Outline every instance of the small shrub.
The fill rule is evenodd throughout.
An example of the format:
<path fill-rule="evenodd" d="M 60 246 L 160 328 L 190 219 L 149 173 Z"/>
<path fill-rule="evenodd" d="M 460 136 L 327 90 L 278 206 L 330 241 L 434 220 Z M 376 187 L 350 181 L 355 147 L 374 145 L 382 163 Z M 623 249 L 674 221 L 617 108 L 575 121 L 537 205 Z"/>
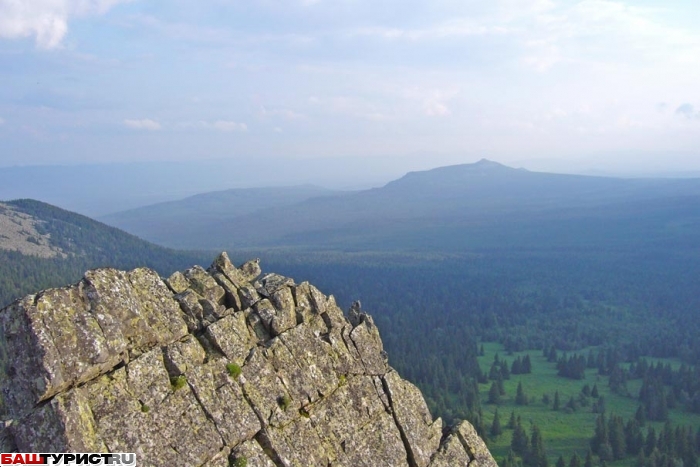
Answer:
<path fill-rule="evenodd" d="M 177 390 L 182 388 L 187 382 L 185 375 L 181 375 L 176 377 L 171 378 L 171 384 L 174 390 Z"/>
<path fill-rule="evenodd" d="M 340 375 L 339 380 L 339 387 L 343 386 L 348 383 L 345 375 Z"/>
<path fill-rule="evenodd" d="M 239 377 L 242 371 L 241 367 L 235 363 L 229 363 L 225 366 L 230 376 L 236 379 Z"/>
<path fill-rule="evenodd" d="M 302 408 L 300 408 L 299 411 L 300 415 L 305 418 L 310 418 L 310 414 L 309 413 L 306 409 Z"/>
<path fill-rule="evenodd" d="M 150 407 L 146 404 L 142 404 L 141 409 L 142 412 L 144 413 L 148 413 L 150 411 Z"/>
<path fill-rule="evenodd" d="M 279 406 L 282 410 L 286 411 L 289 406 L 291 403 L 291 399 L 289 395 L 285 394 L 284 395 L 279 397 L 277 401 Z"/>
<path fill-rule="evenodd" d="M 244 456 L 240 456 L 242 457 L 237 457 L 232 463 L 232 467 L 247 467 L 247 458 Z"/>

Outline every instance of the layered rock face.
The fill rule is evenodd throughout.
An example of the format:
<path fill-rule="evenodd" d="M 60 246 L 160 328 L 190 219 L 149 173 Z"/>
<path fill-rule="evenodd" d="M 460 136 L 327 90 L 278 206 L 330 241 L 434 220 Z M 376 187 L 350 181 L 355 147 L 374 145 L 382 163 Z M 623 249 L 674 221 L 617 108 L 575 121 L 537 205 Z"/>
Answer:
<path fill-rule="evenodd" d="M 136 452 L 139 466 L 465 466 L 496 466 L 487 449 L 470 424 L 464 421 L 444 436 L 441 419 L 433 421 L 420 391 L 388 366 L 379 333 L 369 315 L 353 310 L 348 320 L 333 300 L 308 283 L 295 284 L 293 280 L 276 274 L 262 275 L 257 260 L 235 268 L 223 252 L 207 270 L 197 266 L 163 280 L 152 270 L 138 269 L 128 272 L 106 269 L 89 271 L 78 285 L 28 296 L 0 311 L 0 394 L 0 452 Z"/>

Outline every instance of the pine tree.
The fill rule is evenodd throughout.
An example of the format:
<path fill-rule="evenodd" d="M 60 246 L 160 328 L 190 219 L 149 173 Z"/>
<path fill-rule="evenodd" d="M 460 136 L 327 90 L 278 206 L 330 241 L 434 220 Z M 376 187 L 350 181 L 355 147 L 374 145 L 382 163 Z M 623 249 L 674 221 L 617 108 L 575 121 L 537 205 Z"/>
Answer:
<path fill-rule="evenodd" d="M 625 427 L 625 437 L 626 451 L 628 455 L 637 455 L 643 447 L 644 443 L 644 438 L 642 434 L 641 429 L 636 419 L 630 419 Z"/>
<path fill-rule="evenodd" d="M 530 440 L 530 448 L 525 458 L 525 464 L 529 467 L 548 467 L 548 462 L 540 429 L 537 425 L 532 425 L 532 432 Z"/>
<path fill-rule="evenodd" d="M 592 348 L 589 352 L 587 360 L 587 368 L 595 368 L 596 366 L 596 361 L 593 352 Z"/>
<path fill-rule="evenodd" d="M 529 354 L 527 354 L 523 359 L 521 368 L 523 374 L 530 374 L 532 371 L 532 367 L 531 360 Z"/>
<path fill-rule="evenodd" d="M 493 440 L 497 438 L 501 435 L 503 431 L 501 426 L 499 414 L 498 410 L 496 410 L 495 413 L 494 417 L 490 430 L 490 434 Z"/>
<path fill-rule="evenodd" d="M 488 393 L 488 401 L 486 401 L 490 404 L 499 404 L 501 395 L 497 384 L 494 380 L 492 383 Z"/>
<path fill-rule="evenodd" d="M 509 380 L 510 378 L 510 372 L 507 361 L 503 360 L 500 365 L 500 369 L 501 375 L 504 380 Z"/>
<path fill-rule="evenodd" d="M 522 457 L 524 457 L 528 450 L 528 438 L 521 424 L 517 423 L 513 431 L 511 443 L 511 448 L 514 453 Z"/>
<path fill-rule="evenodd" d="M 644 452 L 647 457 L 650 457 L 652 453 L 657 447 L 657 440 L 656 433 L 653 427 L 648 428 L 647 436 L 645 442 Z"/>
<path fill-rule="evenodd" d="M 625 457 L 626 451 L 625 435 L 622 417 L 618 416 L 611 416 L 608 422 L 608 433 L 609 441 L 612 451 L 613 460 L 619 460 Z"/>
<path fill-rule="evenodd" d="M 581 460 L 577 453 L 574 453 L 570 460 L 569 465 L 569 467 L 581 467 Z"/>
<path fill-rule="evenodd" d="M 516 459 L 515 454 L 512 449 L 509 452 L 508 456 L 505 461 L 505 463 L 503 467 L 508 466 L 514 467 L 518 467 L 518 463 Z"/>
<path fill-rule="evenodd" d="M 566 463 L 562 455 L 560 455 L 555 465 L 557 467 L 566 467 Z"/>
<path fill-rule="evenodd" d="M 644 407 L 641 404 L 640 407 L 639 405 L 635 414 L 635 419 L 639 425 L 640 426 L 644 426 L 646 423 L 646 416 Z"/>
<path fill-rule="evenodd" d="M 516 425 L 516 421 L 515 414 L 514 410 L 512 411 L 511 412 L 510 417 L 507 426 L 507 428 L 512 429 L 514 429 Z"/>
<path fill-rule="evenodd" d="M 522 362 L 520 357 L 518 356 L 513 362 L 511 366 L 511 374 L 516 375 L 522 374 L 523 370 L 522 369 Z"/>
<path fill-rule="evenodd" d="M 587 452 L 585 461 L 584 463 L 584 467 L 593 467 L 593 454 L 591 450 L 589 449 Z"/>
<path fill-rule="evenodd" d="M 523 389 L 522 384 L 523 383 L 519 382 L 516 393 L 515 403 L 518 405 L 527 405 L 528 403 L 528 399 Z"/>
<path fill-rule="evenodd" d="M 599 396 L 599 392 L 597 386 L 597 384 L 594 384 L 594 385 L 591 392 L 591 397 L 596 398 L 600 397 Z"/>
<path fill-rule="evenodd" d="M 602 446 L 609 443 L 608 433 L 608 429 L 604 414 L 600 414 L 596 419 L 596 422 L 594 435 L 590 442 L 590 446 L 593 453 L 600 456 L 600 453 Z"/>
<path fill-rule="evenodd" d="M 558 390 L 555 393 L 553 406 L 553 410 L 556 411 L 560 410 L 560 396 Z"/>

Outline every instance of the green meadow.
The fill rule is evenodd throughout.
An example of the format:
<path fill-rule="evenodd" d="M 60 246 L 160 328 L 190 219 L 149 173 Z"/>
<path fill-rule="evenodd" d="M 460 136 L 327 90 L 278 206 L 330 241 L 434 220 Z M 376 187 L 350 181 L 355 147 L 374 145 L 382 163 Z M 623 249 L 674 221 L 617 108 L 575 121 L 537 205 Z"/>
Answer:
<path fill-rule="evenodd" d="M 512 411 L 521 418 L 523 427 L 529 435 L 532 423 L 538 425 L 542 433 L 549 462 L 553 466 L 561 454 L 567 462 L 575 452 L 584 460 L 589 446 L 589 442 L 594 433 L 595 423 L 598 414 L 591 411 L 595 398 L 589 397 L 589 406 L 581 406 L 575 411 L 566 411 L 565 406 L 572 396 L 577 400 L 583 387 L 587 384 L 592 388 L 596 384 L 599 394 L 605 398 L 605 413 L 620 415 L 626 420 L 633 417 L 639 405 L 637 397 L 642 380 L 632 380 L 627 383 L 629 396 L 622 396 L 611 392 L 608 386 L 608 377 L 598 375 L 597 369 L 586 369 L 584 380 L 574 380 L 557 376 L 556 363 L 548 362 L 541 352 L 534 350 L 507 354 L 500 343 L 483 343 L 484 355 L 477 358 L 481 367 L 487 375 L 496 354 L 511 364 L 516 357 L 530 355 L 532 366 L 532 374 L 514 375 L 504 382 L 506 394 L 497 405 L 487 403 L 491 382 L 479 385 L 486 430 L 490 428 L 497 409 L 503 432 L 497 439 L 489 438 L 488 445 L 497 461 L 508 455 L 513 430 L 506 427 Z M 687 413 L 677 409 L 669 411 L 669 419 L 672 425 L 689 425 L 697 428 L 700 424 L 700 415 Z M 515 400 L 517 387 L 520 382 L 529 400 L 528 405 L 516 405 Z M 620 467 L 635 464 L 633 457 L 607 464 Z M 552 409 L 555 391 L 559 392 L 561 408 L 557 411 Z M 669 362 L 674 368 L 681 363 L 673 360 L 648 359 L 649 362 Z M 654 426 L 658 434 L 664 423 L 647 423 L 647 427 Z M 567 353 L 587 356 L 589 348 L 576 352 Z M 545 404 L 542 397 L 549 394 L 549 403 Z"/>

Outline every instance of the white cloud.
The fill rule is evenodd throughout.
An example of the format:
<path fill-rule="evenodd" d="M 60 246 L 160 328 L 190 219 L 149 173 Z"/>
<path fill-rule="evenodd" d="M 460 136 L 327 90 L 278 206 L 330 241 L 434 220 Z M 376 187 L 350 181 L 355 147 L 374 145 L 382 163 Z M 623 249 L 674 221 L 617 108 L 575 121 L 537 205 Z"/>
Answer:
<path fill-rule="evenodd" d="M 261 105 L 259 113 L 261 117 L 281 117 L 285 118 L 289 120 L 294 120 L 299 119 L 304 117 L 304 115 L 289 109 L 280 108 L 276 109 L 269 109 Z"/>
<path fill-rule="evenodd" d="M 357 96 L 343 95 L 345 96 L 337 96 L 326 98 L 310 97 L 309 102 L 325 112 L 374 121 L 386 120 L 392 117 L 391 113 L 396 109 L 391 109 L 385 106 L 380 106 L 378 102 Z"/>
<path fill-rule="evenodd" d="M 248 131 L 248 126 L 244 123 L 240 123 L 231 121 L 217 120 L 213 125 L 214 128 L 220 131 L 227 132 L 244 132 Z"/>
<path fill-rule="evenodd" d="M 75 17 L 104 14 L 116 4 L 127 2 L 132 0 L 0 0 L 0 37 L 12 39 L 34 37 L 38 47 L 48 49 L 59 47 L 68 30 L 68 21 Z"/>
<path fill-rule="evenodd" d="M 162 128 L 160 123 L 154 120 L 150 119 L 125 119 L 124 124 L 128 127 L 134 129 L 141 130 L 156 131 Z"/>
<path fill-rule="evenodd" d="M 427 116 L 445 116 L 451 113 L 448 107 L 443 103 L 436 100 L 428 100 L 425 105 L 425 112 Z"/>
<path fill-rule="evenodd" d="M 677 108 L 675 112 L 678 116 L 679 115 L 683 116 L 689 119 L 700 119 L 700 111 L 696 112 L 693 105 L 689 103 L 684 103 Z"/>

